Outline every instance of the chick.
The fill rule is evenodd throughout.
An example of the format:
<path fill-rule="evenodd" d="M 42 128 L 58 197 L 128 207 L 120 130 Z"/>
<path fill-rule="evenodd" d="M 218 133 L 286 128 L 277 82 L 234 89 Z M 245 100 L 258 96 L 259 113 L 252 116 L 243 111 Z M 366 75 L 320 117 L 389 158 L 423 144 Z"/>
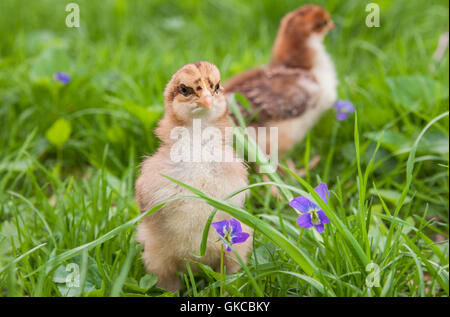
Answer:
<path fill-rule="evenodd" d="M 226 95 L 233 93 L 241 93 L 248 99 L 253 109 L 258 115 L 258 120 L 249 124 L 270 127 L 278 127 L 278 150 L 281 155 L 300 141 L 325 111 L 331 107 L 337 98 L 336 88 L 338 83 L 333 63 L 326 51 L 323 42 L 324 37 L 334 25 L 328 12 L 316 5 L 306 5 L 288 14 L 282 19 L 272 51 L 272 60 L 268 65 L 246 71 L 231 78 L 224 85 Z M 247 118 L 253 115 L 241 107 L 243 113 Z"/>
<path fill-rule="evenodd" d="M 213 197 L 222 199 L 247 185 L 247 170 L 244 164 L 236 160 L 230 162 L 207 160 L 185 160 L 173 159 L 174 148 L 189 149 L 192 155 L 193 140 L 211 126 L 221 130 L 221 138 L 214 145 L 223 147 L 223 153 L 234 154 L 233 146 L 226 142 L 224 129 L 231 126 L 226 116 L 228 110 L 220 80 L 220 73 L 216 66 L 208 62 L 196 62 L 184 66 L 175 73 L 165 88 L 165 113 L 155 132 L 163 143 L 154 155 L 146 158 L 141 165 L 141 173 L 135 184 L 136 198 L 142 213 L 163 202 L 175 196 L 192 195 L 190 191 L 162 176 L 164 174 L 196 188 Z M 190 198 L 184 198 L 171 201 L 158 211 L 144 218 L 138 226 L 136 238 L 144 247 L 142 258 L 147 271 L 157 276 L 159 287 L 172 291 L 179 290 L 180 282 L 176 272 L 181 271 L 185 272 L 185 259 L 198 261 L 218 271 L 220 263 L 221 243 L 214 229 L 209 231 L 206 254 L 202 258 L 193 257 L 193 253 L 199 255 L 203 229 L 213 208 L 202 200 Z M 244 262 L 251 247 L 251 238 L 244 243 L 232 245 Z M 224 260 L 227 273 L 234 273 L 240 268 L 231 252 Z M 245 191 L 227 201 L 242 208 L 245 198 Z M 233 217 L 222 211 L 217 211 L 213 222 L 231 219 Z M 179 127 L 190 133 L 190 138 L 173 137 Z M 251 233 L 249 227 L 242 225 L 243 232 Z M 201 122 L 201 130 L 195 128 L 195 121 Z M 198 271 L 198 267 L 191 265 L 194 271 Z"/>

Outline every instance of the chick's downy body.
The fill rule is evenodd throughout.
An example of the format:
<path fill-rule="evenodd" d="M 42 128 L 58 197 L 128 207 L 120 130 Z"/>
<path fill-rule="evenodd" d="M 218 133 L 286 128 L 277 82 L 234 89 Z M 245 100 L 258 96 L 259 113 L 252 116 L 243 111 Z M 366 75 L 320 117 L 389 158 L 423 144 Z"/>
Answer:
<path fill-rule="evenodd" d="M 331 107 L 337 98 L 337 78 L 334 65 L 323 44 L 323 39 L 327 32 L 334 27 L 329 15 L 323 8 L 313 5 L 306 5 L 288 14 L 282 19 L 273 48 L 273 59 L 268 65 L 246 71 L 233 77 L 226 82 L 224 86 L 226 94 L 241 93 L 249 100 L 254 112 L 257 113 L 257 119 L 250 123 L 254 125 L 279 128 L 279 152 L 283 153 L 291 148 L 294 144 L 302 139 L 309 129 L 313 126 L 323 113 Z M 253 114 L 242 108 L 244 116 L 248 117 Z"/>
<path fill-rule="evenodd" d="M 185 65 L 172 77 L 165 90 L 165 114 L 159 123 L 156 133 L 163 143 L 157 152 L 142 163 L 141 174 L 136 182 L 136 198 L 143 213 L 156 205 L 177 196 L 194 195 L 190 191 L 161 175 L 164 174 L 196 188 L 213 197 L 223 199 L 230 194 L 247 185 L 247 169 L 240 161 L 227 162 L 194 158 L 194 139 L 210 127 L 218 128 L 222 137 L 213 139 L 213 146 L 220 147 L 223 153 L 234 154 L 233 148 L 225 140 L 225 128 L 229 126 L 226 116 L 227 108 L 220 81 L 220 74 L 215 66 L 207 62 L 199 62 Z M 136 239 L 145 246 L 142 256 L 147 271 L 157 275 L 160 287 L 174 291 L 181 286 L 176 271 L 185 271 L 185 259 L 199 261 L 218 270 L 220 261 L 221 242 L 214 230 L 210 230 L 208 238 L 206 255 L 200 258 L 194 258 L 192 254 L 199 254 L 203 230 L 213 208 L 202 200 L 190 198 L 183 198 L 170 201 L 158 211 L 148 216 L 139 224 Z M 232 246 L 244 260 L 251 246 L 251 238 L 243 243 Z M 224 258 L 228 274 L 237 271 L 240 267 L 232 260 L 233 254 Z M 241 193 L 228 200 L 234 205 L 243 206 L 246 193 Z M 213 222 L 233 218 L 225 212 L 218 211 Z M 190 153 L 187 159 L 176 159 L 177 149 Z M 189 137 L 174 137 L 175 131 L 181 127 Z M 243 224 L 243 230 L 250 233 L 250 229 Z M 195 271 L 196 266 L 191 264 Z M 207 141 L 203 140 L 202 145 Z"/>

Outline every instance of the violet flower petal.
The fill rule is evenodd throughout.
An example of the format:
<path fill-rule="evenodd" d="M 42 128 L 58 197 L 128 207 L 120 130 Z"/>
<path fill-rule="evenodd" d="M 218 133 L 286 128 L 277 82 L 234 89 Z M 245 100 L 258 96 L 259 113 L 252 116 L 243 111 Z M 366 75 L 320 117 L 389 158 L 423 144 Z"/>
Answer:
<path fill-rule="evenodd" d="M 289 204 L 292 207 L 296 209 L 302 213 L 306 213 L 310 210 L 318 207 L 312 202 L 308 199 L 302 196 L 301 197 L 297 197 L 290 201 Z"/>
<path fill-rule="evenodd" d="M 233 236 L 232 239 L 232 244 L 238 243 L 242 243 L 246 241 L 250 236 L 251 235 L 245 232 L 239 232 L 239 233 Z"/>
<path fill-rule="evenodd" d="M 225 230 L 228 231 L 229 227 L 229 225 L 228 220 L 225 220 L 217 222 L 211 224 L 216 230 L 219 235 L 223 237 L 225 236 Z"/>
<path fill-rule="evenodd" d="M 342 112 L 353 113 L 355 110 L 353 105 L 352 102 L 351 102 L 347 100 L 338 100 L 334 105 L 334 107 L 338 112 Z"/>
<path fill-rule="evenodd" d="M 316 193 L 320 196 L 325 203 L 327 203 L 327 199 L 329 195 L 328 189 L 326 184 L 324 183 L 320 183 L 315 189 Z"/>
<path fill-rule="evenodd" d="M 346 120 L 350 114 L 355 112 L 355 108 L 351 102 L 346 100 L 338 100 L 334 105 L 334 107 L 337 111 L 336 119 L 340 121 Z"/>
<path fill-rule="evenodd" d="M 242 232 L 242 230 L 240 222 L 236 219 L 235 220 L 234 218 L 229 221 L 231 227 L 231 231 L 233 234 L 237 234 L 241 232 Z"/>
<path fill-rule="evenodd" d="M 348 118 L 349 114 L 347 113 L 339 113 L 341 112 L 337 113 L 336 118 L 337 120 L 342 121 L 346 120 Z"/>
<path fill-rule="evenodd" d="M 69 74 L 62 72 L 58 72 L 54 74 L 54 79 L 62 83 L 62 84 L 66 84 L 70 82 L 71 79 Z"/>
<path fill-rule="evenodd" d="M 319 219 L 321 220 L 321 224 L 326 224 L 330 222 L 330 219 L 328 218 L 323 210 L 319 210 L 318 213 Z"/>
<path fill-rule="evenodd" d="M 319 234 L 323 233 L 324 229 L 324 224 L 322 223 L 318 225 L 315 225 L 315 227 L 317 230 Z"/>
<path fill-rule="evenodd" d="M 297 220 L 297 224 L 301 227 L 306 228 L 311 228 L 313 225 L 311 221 L 311 214 L 309 213 L 305 213 L 301 215 L 300 215 Z"/>

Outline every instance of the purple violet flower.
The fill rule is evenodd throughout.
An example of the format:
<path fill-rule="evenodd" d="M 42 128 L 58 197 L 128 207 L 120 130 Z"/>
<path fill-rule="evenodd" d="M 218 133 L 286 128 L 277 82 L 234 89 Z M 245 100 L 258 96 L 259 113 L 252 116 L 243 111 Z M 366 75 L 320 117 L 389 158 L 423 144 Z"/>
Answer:
<path fill-rule="evenodd" d="M 66 84 L 70 82 L 71 78 L 69 74 L 62 72 L 56 72 L 54 75 L 54 79 L 58 81 L 63 84 Z"/>
<path fill-rule="evenodd" d="M 242 231 L 241 225 L 239 221 L 234 218 L 230 220 L 225 220 L 213 223 L 211 224 L 216 230 L 227 249 L 229 253 L 231 250 L 230 245 L 238 243 L 243 243 L 249 238 L 250 234 Z"/>
<path fill-rule="evenodd" d="M 338 100 L 334 105 L 334 107 L 337 111 L 336 119 L 340 121 L 346 120 L 350 114 L 355 112 L 355 109 L 353 105 L 350 101 L 342 100 Z"/>
<path fill-rule="evenodd" d="M 297 223 L 300 227 L 307 228 L 315 227 L 320 234 L 324 231 L 324 224 L 331 222 L 323 210 L 318 206 L 305 197 L 299 196 L 290 201 L 289 205 L 302 213 L 297 219 Z M 320 196 L 325 203 L 327 203 L 327 199 L 329 195 L 327 185 L 324 183 L 320 183 L 315 189 L 316 193 Z"/>

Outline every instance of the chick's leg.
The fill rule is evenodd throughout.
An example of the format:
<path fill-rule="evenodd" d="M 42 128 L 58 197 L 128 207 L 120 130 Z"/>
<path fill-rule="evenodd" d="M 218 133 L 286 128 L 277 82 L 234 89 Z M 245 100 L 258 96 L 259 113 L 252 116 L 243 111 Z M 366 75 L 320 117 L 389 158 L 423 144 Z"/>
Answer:
<path fill-rule="evenodd" d="M 145 247 L 142 257 L 146 270 L 150 273 L 156 275 L 158 279 L 157 286 L 172 292 L 179 290 L 181 286 L 181 284 L 177 275 L 177 262 L 173 259 L 169 257 L 154 256 L 157 254 L 155 249 Z"/>
<path fill-rule="evenodd" d="M 144 250 L 142 254 L 142 259 L 147 272 L 156 275 L 158 279 L 157 286 L 164 289 L 174 292 L 180 289 L 181 284 L 177 275 L 178 262 L 171 254 L 169 248 L 156 237 L 152 235 L 151 231 L 149 230 L 145 223 L 141 223 L 138 227 L 137 236 L 137 240 L 144 245 Z"/>

